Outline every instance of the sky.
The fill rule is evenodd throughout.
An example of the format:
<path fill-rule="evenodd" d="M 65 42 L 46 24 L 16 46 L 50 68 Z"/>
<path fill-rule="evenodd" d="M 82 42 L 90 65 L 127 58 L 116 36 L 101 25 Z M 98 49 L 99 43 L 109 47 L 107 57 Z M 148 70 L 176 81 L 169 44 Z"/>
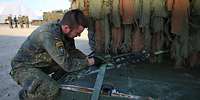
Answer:
<path fill-rule="evenodd" d="M 0 22 L 4 21 L 5 18 L 9 15 L 13 16 L 16 15 L 28 15 L 30 19 L 42 19 L 43 12 L 45 12 L 55 10 L 64 10 L 69 9 L 70 5 L 70 0 L 0 0 Z M 27 9 L 24 9 L 25 8 Z"/>
<path fill-rule="evenodd" d="M 64 9 L 62 10 L 67 9 L 70 7 L 70 4 L 69 0 L 0 0 L 0 4 L 7 3 L 20 2 L 20 1 L 28 7 L 33 10 L 37 12 L 42 12 L 56 10 Z"/>

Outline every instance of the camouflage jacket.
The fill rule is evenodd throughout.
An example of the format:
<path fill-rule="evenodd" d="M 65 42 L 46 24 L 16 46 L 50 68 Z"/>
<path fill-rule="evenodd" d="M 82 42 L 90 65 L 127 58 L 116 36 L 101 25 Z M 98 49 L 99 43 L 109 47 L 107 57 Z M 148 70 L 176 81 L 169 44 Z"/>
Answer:
<path fill-rule="evenodd" d="M 12 68 L 27 67 L 39 67 L 39 68 L 43 67 L 47 67 L 54 66 L 58 65 L 64 69 L 65 71 L 70 72 L 79 70 L 87 66 L 87 63 L 84 54 L 75 48 L 74 39 L 71 39 L 64 36 L 64 33 L 62 33 L 61 26 L 56 22 L 52 22 L 43 25 L 39 27 L 34 31 L 32 33 L 25 41 L 22 45 L 20 49 L 18 51 L 16 55 L 13 59 L 11 63 Z"/>

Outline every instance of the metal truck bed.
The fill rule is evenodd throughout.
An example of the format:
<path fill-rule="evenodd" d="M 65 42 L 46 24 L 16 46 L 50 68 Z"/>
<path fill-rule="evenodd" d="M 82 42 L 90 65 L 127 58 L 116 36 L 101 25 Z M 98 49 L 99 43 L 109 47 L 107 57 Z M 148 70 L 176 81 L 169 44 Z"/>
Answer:
<path fill-rule="evenodd" d="M 154 99 L 163 100 L 197 100 L 200 96 L 200 72 L 199 74 L 200 69 L 187 70 L 181 69 L 175 69 L 169 64 L 137 64 L 131 65 L 131 64 L 126 66 L 110 70 L 106 70 L 105 76 L 104 79 L 103 86 L 106 86 L 112 90 L 118 91 L 120 93 L 125 93 L 127 97 L 127 95 L 136 96 L 132 99 L 135 100 L 139 100 L 143 99 L 150 100 Z M 88 88 L 92 90 L 90 92 L 80 91 L 76 91 L 68 89 L 63 88 L 59 97 L 60 100 L 90 100 L 97 74 L 93 74 L 85 76 L 84 76 L 77 78 L 69 79 L 70 74 L 66 79 L 61 82 L 62 85 L 70 85 L 79 87 Z M 102 91 L 99 99 L 102 100 L 130 100 L 130 97 L 129 99 L 125 97 L 121 96 L 112 96 L 109 94 L 103 95 L 103 91 Z"/>

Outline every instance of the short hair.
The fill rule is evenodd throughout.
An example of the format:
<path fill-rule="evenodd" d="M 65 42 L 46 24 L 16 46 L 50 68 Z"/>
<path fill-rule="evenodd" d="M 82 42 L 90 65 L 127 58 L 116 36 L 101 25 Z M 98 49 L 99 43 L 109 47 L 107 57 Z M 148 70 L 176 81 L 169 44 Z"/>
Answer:
<path fill-rule="evenodd" d="M 86 17 L 81 10 L 77 9 L 72 9 L 74 10 L 71 10 L 65 13 L 61 21 L 60 22 L 61 25 L 67 25 L 71 28 L 75 28 L 79 26 L 80 25 L 84 27 L 85 29 L 88 25 L 88 22 Z"/>

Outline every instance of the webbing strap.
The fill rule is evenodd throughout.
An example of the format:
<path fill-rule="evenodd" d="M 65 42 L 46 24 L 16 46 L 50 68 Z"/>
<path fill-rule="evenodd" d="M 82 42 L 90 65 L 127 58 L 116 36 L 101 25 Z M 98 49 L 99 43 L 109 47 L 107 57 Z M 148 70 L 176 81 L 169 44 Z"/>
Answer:
<path fill-rule="evenodd" d="M 92 94 L 91 100 L 98 100 L 100 93 L 102 84 L 103 84 L 104 75 L 105 73 L 107 64 L 103 64 L 100 68 L 100 69 L 98 73 L 94 87 L 94 90 Z"/>

